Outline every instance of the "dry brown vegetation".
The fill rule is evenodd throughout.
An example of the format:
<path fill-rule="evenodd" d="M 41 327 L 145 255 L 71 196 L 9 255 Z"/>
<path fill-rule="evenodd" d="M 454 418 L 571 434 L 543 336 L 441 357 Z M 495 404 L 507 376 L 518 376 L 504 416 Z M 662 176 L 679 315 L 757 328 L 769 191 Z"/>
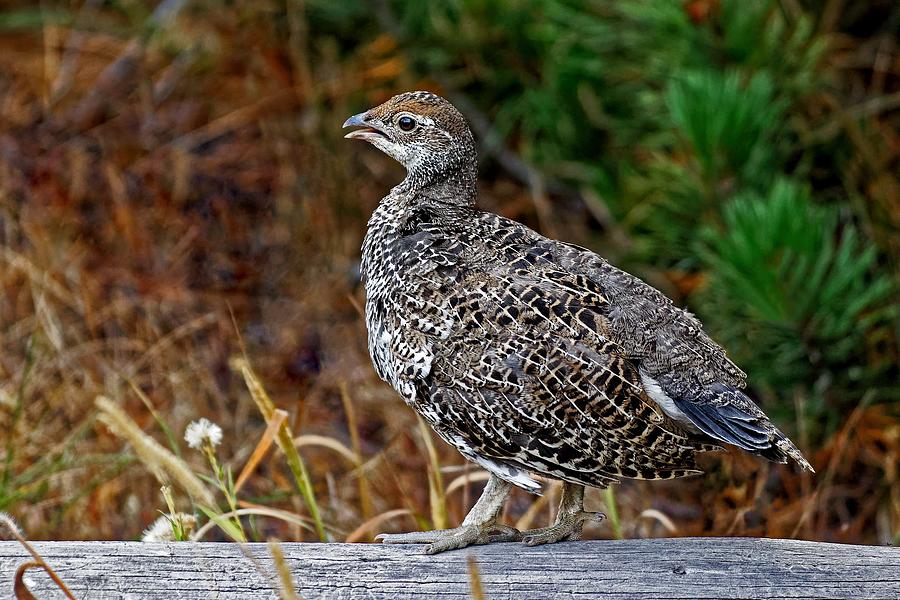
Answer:
<path fill-rule="evenodd" d="M 32 539 L 136 539 L 165 508 L 158 479 L 127 443 L 99 421 L 95 400 L 103 395 L 121 407 L 142 430 L 201 474 L 210 475 L 203 454 L 188 449 L 181 437 L 188 423 L 205 416 L 225 430 L 217 458 L 238 476 L 261 441 L 268 451 L 240 485 L 238 509 L 278 509 L 300 517 L 294 523 L 278 512 L 242 519 L 249 538 L 317 539 L 307 525 L 310 512 L 272 435 L 233 359 L 245 355 L 274 404 L 284 411 L 313 484 L 329 538 L 364 542 L 380 531 L 459 523 L 484 481 L 476 469 L 418 425 L 416 417 L 374 373 L 367 356 L 357 255 L 367 217 L 385 191 L 403 176 L 400 168 L 375 152 L 341 140 L 340 122 L 349 115 L 401 89 L 442 88 L 407 69 L 408 57 L 391 37 L 382 34 L 348 50 L 337 37 L 311 61 L 302 10 L 286 23 L 270 18 L 276 7 L 262 1 L 253 8 L 213 10 L 190 7 L 139 16 L 86 3 L 68 20 L 0 32 L 0 457 L 0 509 L 14 514 Z M 861 404 L 820 447 L 809 447 L 799 423 L 782 423 L 808 453 L 819 474 L 811 476 L 731 452 L 708 458 L 705 477 L 665 483 L 628 482 L 608 494 L 591 491 L 588 505 L 617 507 L 618 519 L 590 528 L 589 536 L 754 535 L 885 543 L 900 534 L 900 418 L 890 406 Z M 494 167 L 484 178 L 483 206 L 540 227 L 546 206 L 513 177 Z M 542 524 L 551 517 L 555 487 L 540 500 L 516 490 L 506 508 L 511 523 Z M 584 213 L 558 208 L 551 224 L 559 235 L 585 243 Z M 176 508 L 193 513 L 189 496 L 175 484 Z M 227 502 L 218 494 L 218 510 L 228 512 Z"/>

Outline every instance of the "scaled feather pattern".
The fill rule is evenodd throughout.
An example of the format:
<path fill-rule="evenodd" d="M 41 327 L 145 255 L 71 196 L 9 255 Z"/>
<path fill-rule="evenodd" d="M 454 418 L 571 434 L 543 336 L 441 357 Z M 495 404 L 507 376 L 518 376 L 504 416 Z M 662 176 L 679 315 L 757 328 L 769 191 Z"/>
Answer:
<path fill-rule="evenodd" d="M 698 473 L 695 455 L 729 444 L 780 463 L 792 460 L 812 471 L 799 450 L 742 391 L 747 377 L 703 330 L 698 320 L 648 284 L 614 266 L 590 250 L 545 237 L 515 221 L 476 209 L 476 145 L 463 116 L 446 100 L 428 92 L 410 92 L 396 97 L 344 123 L 361 127 L 346 136 L 366 140 L 406 166 L 408 176 L 382 200 L 369 221 L 362 252 L 369 348 L 376 371 L 448 442 L 468 458 L 504 480 L 535 493 L 541 489 L 533 475 L 602 488 L 623 478 L 666 479 Z"/>

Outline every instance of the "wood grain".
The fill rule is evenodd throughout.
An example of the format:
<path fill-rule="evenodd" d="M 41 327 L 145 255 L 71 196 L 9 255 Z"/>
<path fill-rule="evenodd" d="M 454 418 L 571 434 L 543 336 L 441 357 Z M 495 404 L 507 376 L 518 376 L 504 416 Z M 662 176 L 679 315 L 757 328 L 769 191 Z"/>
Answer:
<path fill-rule="evenodd" d="M 467 557 L 475 556 L 488 600 L 512 599 L 599 598 L 610 599 L 657 598 L 865 598 L 900 599 L 900 549 L 787 540 L 740 538 L 682 538 L 672 539 L 573 542 L 532 548 L 519 544 L 496 544 L 430 556 L 422 555 L 422 547 L 369 544 L 329 544 L 289 543 L 282 546 L 300 596 L 305 599 L 461 599 L 470 597 Z M 34 545 L 79 599 L 274 599 L 278 597 L 275 570 L 265 544 L 190 543 L 90 542 L 41 542 Z M 0 542 L 0 598 L 12 598 L 13 573 L 19 564 L 29 559 L 23 547 L 14 542 Z M 43 572 L 31 570 L 29 585 L 39 600 L 62 597 Z"/>

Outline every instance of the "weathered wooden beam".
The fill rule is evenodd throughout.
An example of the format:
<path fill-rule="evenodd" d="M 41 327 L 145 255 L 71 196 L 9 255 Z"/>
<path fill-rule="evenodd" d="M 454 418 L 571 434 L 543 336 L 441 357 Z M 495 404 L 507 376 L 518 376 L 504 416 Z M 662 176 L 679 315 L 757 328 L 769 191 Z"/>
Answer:
<path fill-rule="evenodd" d="M 369 544 L 334 544 L 284 543 L 282 547 L 300 596 L 306 599 L 375 599 L 434 598 L 448 600 L 470 598 L 469 555 L 476 558 L 487 599 L 558 598 L 854 598 L 900 599 L 900 549 L 784 540 L 740 538 L 682 538 L 564 543 L 533 548 L 514 543 L 483 546 L 431 556 L 422 554 L 422 547 Z M 275 571 L 266 544 L 194 543 L 149 544 L 136 542 L 43 542 L 33 544 L 79 599 L 273 599 L 278 597 Z M 28 559 L 25 549 L 15 542 L 0 542 L 0 598 L 12 598 L 13 575 L 18 565 Z M 42 571 L 30 570 L 27 575 L 31 589 L 39 600 L 63 597 Z"/>

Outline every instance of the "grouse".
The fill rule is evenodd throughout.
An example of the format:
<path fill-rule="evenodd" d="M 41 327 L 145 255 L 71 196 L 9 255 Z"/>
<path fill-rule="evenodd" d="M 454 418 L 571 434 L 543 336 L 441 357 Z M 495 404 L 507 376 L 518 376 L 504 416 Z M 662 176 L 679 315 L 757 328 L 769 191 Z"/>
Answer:
<path fill-rule="evenodd" d="M 383 198 L 369 220 L 362 248 L 361 268 L 366 292 L 365 315 L 370 355 L 377 371 L 444 440 L 491 474 L 483 493 L 459 528 L 379 536 L 386 543 L 429 543 L 428 554 L 492 541 L 520 541 L 533 545 L 580 538 L 584 521 L 602 519 L 604 515 L 583 510 L 584 485 L 603 488 L 624 478 L 656 480 L 699 474 L 694 455 L 729 444 L 778 463 L 792 459 L 809 471 L 813 469 L 797 448 L 742 391 L 747 377 L 703 330 L 698 320 L 645 282 L 619 269 L 588 249 L 542 236 L 520 223 L 476 209 L 476 151 L 474 138 L 462 114 L 445 99 L 423 90 L 399 94 L 381 105 L 347 119 L 343 126 L 357 126 L 345 137 L 367 141 L 405 166 L 408 176 Z M 562 498 L 554 526 L 522 532 L 498 522 L 503 503 L 512 485 L 539 494 L 541 486 L 533 475 L 563 481 Z"/>

